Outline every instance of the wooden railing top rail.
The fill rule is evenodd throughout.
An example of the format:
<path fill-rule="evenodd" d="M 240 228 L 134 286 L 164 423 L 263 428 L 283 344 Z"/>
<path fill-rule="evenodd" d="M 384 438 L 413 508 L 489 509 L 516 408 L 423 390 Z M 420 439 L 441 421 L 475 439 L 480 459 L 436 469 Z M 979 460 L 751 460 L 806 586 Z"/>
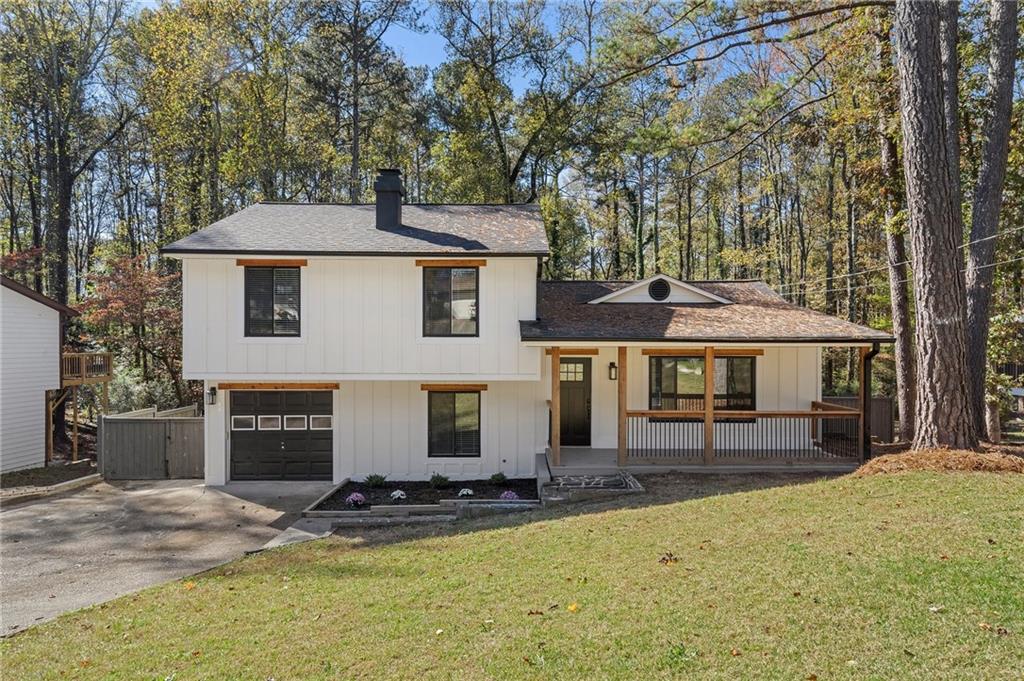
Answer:
<path fill-rule="evenodd" d="M 834 409 L 805 411 L 753 410 L 714 410 L 713 415 L 715 419 L 730 418 L 814 418 L 837 417 L 850 417 L 859 416 L 860 411 L 838 407 Z M 705 411 L 635 410 L 626 410 L 627 417 L 695 418 L 703 418 Z"/>
<path fill-rule="evenodd" d="M 837 411 L 847 411 L 853 413 L 859 414 L 861 411 L 855 408 L 822 401 L 812 401 L 811 405 L 812 410 Z"/>

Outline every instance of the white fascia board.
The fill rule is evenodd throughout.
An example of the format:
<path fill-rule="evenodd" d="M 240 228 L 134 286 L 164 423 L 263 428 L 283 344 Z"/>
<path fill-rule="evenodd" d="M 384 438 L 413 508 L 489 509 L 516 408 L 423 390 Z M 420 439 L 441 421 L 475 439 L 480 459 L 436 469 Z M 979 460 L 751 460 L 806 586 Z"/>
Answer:
<path fill-rule="evenodd" d="M 714 302 L 726 304 L 732 304 L 731 300 L 718 296 L 698 287 L 679 280 L 667 275 L 662 274 L 658 274 L 636 282 L 622 289 L 617 290 L 588 302 L 588 304 L 595 304 L 612 301 L 616 298 L 642 287 L 650 284 L 650 282 L 656 279 L 663 279 L 671 284 L 685 289 L 699 296 L 707 298 L 709 302 Z"/>

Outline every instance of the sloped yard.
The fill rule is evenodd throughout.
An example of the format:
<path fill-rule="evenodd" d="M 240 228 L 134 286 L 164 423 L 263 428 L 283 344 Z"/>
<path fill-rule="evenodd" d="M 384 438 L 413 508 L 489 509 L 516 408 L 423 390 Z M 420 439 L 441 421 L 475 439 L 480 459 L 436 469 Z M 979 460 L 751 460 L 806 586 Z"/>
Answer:
<path fill-rule="evenodd" d="M 204 574 L 60 618 L 0 643 L 5 678 L 545 678 L 936 678 L 1018 679 L 1024 664 L 1024 474 L 926 472 L 831 479 L 645 477 L 649 494 L 616 501 L 463 523 L 445 529 L 373 531 L 264 553 Z"/>

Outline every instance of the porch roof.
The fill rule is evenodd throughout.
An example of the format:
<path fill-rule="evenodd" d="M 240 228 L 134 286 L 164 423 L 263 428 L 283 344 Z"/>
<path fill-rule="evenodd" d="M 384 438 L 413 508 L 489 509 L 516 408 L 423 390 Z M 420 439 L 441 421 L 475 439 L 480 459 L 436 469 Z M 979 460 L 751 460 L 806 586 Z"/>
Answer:
<path fill-rule="evenodd" d="M 687 283 L 733 302 L 729 303 L 587 303 L 634 283 L 623 281 L 562 281 L 540 282 L 538 286 L 537 321 L 520 321 L 521 338 L 525 341 L 613 341 L 736 343 L 816 343 L 893 342 L 890 334 L 789 303 L 763 281 L 693 281 Z"/>

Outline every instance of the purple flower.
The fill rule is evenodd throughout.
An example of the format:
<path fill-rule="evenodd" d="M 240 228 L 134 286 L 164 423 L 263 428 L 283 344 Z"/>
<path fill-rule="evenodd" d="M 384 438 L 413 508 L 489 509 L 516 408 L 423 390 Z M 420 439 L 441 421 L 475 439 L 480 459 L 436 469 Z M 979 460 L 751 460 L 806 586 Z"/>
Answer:
<path fill-rule="evenodd" d="M 355 492 L 346 497 L 345 502 L 347 506 L 354 507 L 360 507 L 364 505 L 366 501 L 365 497 L 361 493 Z"/>
<path fill-rule="evenodd" d="M 499 499 L 505 501 L 510 501 L 519 500 L 519 496 L 514 491 L 510 490 L 506 490 L 500 495 Z"/>

